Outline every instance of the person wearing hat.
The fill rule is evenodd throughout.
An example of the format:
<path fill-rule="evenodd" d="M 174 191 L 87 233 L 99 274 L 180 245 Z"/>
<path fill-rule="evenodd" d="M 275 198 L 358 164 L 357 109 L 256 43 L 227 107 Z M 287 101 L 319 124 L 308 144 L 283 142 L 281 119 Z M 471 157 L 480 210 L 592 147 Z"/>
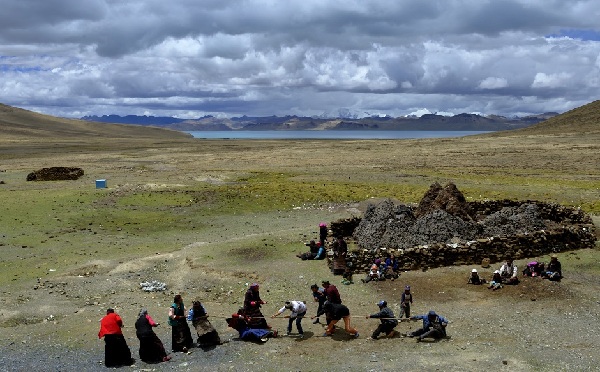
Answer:
<path fill-rule="evenodd" d="M 417 341 L 420 341 L 425 338 L 429 338 L 440 339 L 446 337 L 446 329 L 448 322 L 445 318 L 437 314 L 434 310 L 430 310 L 427 314 L 414 316 L 409 319 L 416 320 L 421 319 L 423 320 L 423 324 L 422 328 L 415 331 L 409 333 L 409 337 L 417 337 Z"/>
<path fill-rule="evenodd" d="M 559 281 L 562 277 L 562 270 L 561 265 L 556 254 L 552 254 L 549 262 L 546 268 L 546 271 L 542 274 L 542 278 L 548 279 L 552 281 Z"/>
<path fill-rule="evenodd" d="M 488 289 L 497 290 L 502 288 L 502 284 L 503 278 L 502 280 L 501 274 L 499 270 L 495 270 L 497 271 L 494 271 L 493 276 L 488 287 Z"/>
<path fill-rule="evenodd" d="M 266 304 L 266 302 L 261 299 L 259 291 L 259 283 L 252 283 L 246 292 L 244 302 L 243 304 L 244 314 L 248 319 L 248 324 L 250 328 L 271 328 L 267 323 L 260 309 L 262 304 Z"/>
<path fill-rule="evenodd" d="M 291 310 L 291 314 L 284 317 L 289 318 L 289 323 L 287 329 L 287 335 L 290 335 L 292 330 L 292 326 L 295 320 L 297 329 L 299 334 L 299 338 L 303 338 L 304 333 L 302 327 L 301 322 L 306 314 L 307 309 L 306 304 L 302 301 L 286 301 L 283 307 L 270 317 L 274 318 L 281 314 L 287 310 Z"/>
<path fill-rule="evenodd" d="M 402 294 L 401 299 L 401 307 L 400 314 L 399 318 L 402 318 L 404 315 L 407 319 L 410 318 L 410 309 L 411 305 L 413 302 L 413 296 L 411 292 L 411 287 L 408 285 L 406 285 Z"/>
<path fill-rule="evenodd" d="M 472 269 L 471 274 L 468 280 L 468 284 L 480 285 L 486 283 L 485 279 L 481 278 L 478 273 L 477 269 Z"/>
<path fill-rule="evenodd" d="M 99 339 L 104 338 L 105 344 L 105 367 L 116 367 L 133 365 L 135 361 L 131 356 L 131 352 L 121 330 L 123 326 L 123 322 L 120 316 L 115 312 L 113 308 L 108 308 L 105 316 L 100 321 L 100 330 L 98 334 Z"/>
<path fill-rule="evenodd" d="M 372 318 L 376 318 L 380 319 L 380 323 L 373 333 L 371 339 L 375 340 L 379 338 L 379 334 L 384 333 L 389 337 L 393 337 L 395 334 L 394 328 L 398 325 L 398 321 L 395 317 L 392 310 L 387 306 L 387 301 L 382 300 L 377 303 L 380 311 L 377 313 L 365 316 L 367 319 Z"/>

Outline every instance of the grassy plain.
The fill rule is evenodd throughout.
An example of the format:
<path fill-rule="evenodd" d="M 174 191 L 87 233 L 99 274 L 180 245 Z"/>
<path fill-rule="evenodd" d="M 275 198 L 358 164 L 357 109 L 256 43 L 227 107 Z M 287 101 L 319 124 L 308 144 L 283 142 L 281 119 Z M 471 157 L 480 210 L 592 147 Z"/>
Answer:
<path fill-rule="evenodd" d="M 188 303 L 197 296 L 205 302 L 211 314 L 229 315 L 240 305 L 247 282 L 260 281 L 264 296 L 270 303 L 263 312 L 271 315 L 285 299 L 296 298 L 311 301 L 307 286 L 322 279 L 334 279 L 321 262 L 300 262 L 294 255 L 305 250 L 304 242 L 317 236 L 317 223 L 361 214 L 369 199 L 389 197 L 406 202 L 418 202 L 431 183 L 453 181 L 469 200 L 510 198 L 540 200 L 576 206 L 596 216 L 600 215 L 600 133 L 595 125 L 583 129 L 523 131 L 461 138 L 387 141 L 279 140 L 272 141 L 196 140 L 176 135 L 157 138 L 152 136 L 108 138 L 74 134 L 45 138 L 13 135 L 0 137 L 0 256 L 0 341 L 13 356 L 20 353 L 17 346 L 26 343 L 36 350 L 47 340 L 55 340 L 65 350 L 83 350 L 101 361 L 103 344 L 94 339 L 98 320 L 108 306 L 115 306 L 131 326 L 141 305 L 147 307 L 156 318 L 162 319 L 174 293 L 181 292 Z M 560 256 L 569 272 L 578 272 L 559 286 L 530 283 L 488 298 L 484 292 L 463 289 L 464 267 L 437 269 L 422 273 L 406 272 L 399 281 L 370 286 L 357 284 L 339 289 L 354 314 L 364 315 L 375 311 L 373 303 L 383 297 L 396 306 L 401 287 L 410 281 L 419 299 L 414 311 L 423 313 L 432 307 L 454 320 L 452 343 L 418 346 L 403 340 L 383 340 L 386 352 L 364 340 L 376 325 L 373 321 L 356 320 L 363 340 L 349 341 L 341 335 L 333 341 L 310 336 L 300 343 L 293 339 L 274 340 L 265 346 L 231 343 L 214 352 L 177 356 L 176 363 L 203 363 L 217 370 L 230 370 L 232 359 L 237 369 L 260 368 L 267 370 L 306 370 L 393 369 L 404 362 L 400 354 L 413 356 L 413 366 L 426 370 L 481 370 L 508 365 L 513 370 L 544 370 L 544 358 L 552 356 L 552 347 L 578 349 L 558 363 L 559 370 L 568 368 L 578 356 L 584 368 L 600 363 L 587 336 L 576 346 L 577 333 L 569 332 L 563 340 L 539 351 L 524 337 L 490 347 L 489 333 L 508 334 L 526 325 L 510 316 L 511 325 L 506 328 L 507 316 L 491 320 L 496 310 L 531 312 L 532 323 L 549 305 L 556 319 L 564 317 L 560 301 L 570 300 L 568 308 L 581 323 L 568 325 L 572 330 L 583 329 L 584 312 L 597 306 L 599 254 L 597 248 Z M 25 182 L 28 173 L 50 165 L 83 167 L 85 175 L 77 181 Z M 170 286 L 167 293 L 147 294 L 139 290 L 140 280 L 162 280 Z M 330 355 L 319 359 L 313 353 L 333 347 L 337 348 L 341 360 Z M 138 344 L 131 327 L 125 332 L 135 354 Z M 306 322 L 309 336 L 319 335 L 323 330 Z M 167 347 L 171 344 L 167 327 L 158 333 Z M 473 330 L 472 319 L 479 319 L 488 332 Z M 95 179 L 107 179 L 107 189 L 95 189 Z M 227 336 L 229 330 L 216 318 L 217 329 Z M 557 304 L 540 297 L 556 296 Z M 425 350 L 435 362 L 422 355 Z"/>

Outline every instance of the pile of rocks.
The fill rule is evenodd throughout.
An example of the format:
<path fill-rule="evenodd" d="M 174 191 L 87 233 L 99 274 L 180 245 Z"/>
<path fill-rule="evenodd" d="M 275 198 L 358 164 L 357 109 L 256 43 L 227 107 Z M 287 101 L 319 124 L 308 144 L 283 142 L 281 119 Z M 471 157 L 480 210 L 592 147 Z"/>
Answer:
<path fill-rule="evenodd" d="M 39 170 L 32 172 L 28 174 L 26 180 L 29 181 L 45 181 L 68 180 L 76 180 L 85 174 L 84 173 L 83 169 L 74 167 L 52 167 L 48 168 L 43 168 Z"/>
<path fill-rule="evenodd" d="M 167 290 L 167 284 L 159 281 L 153 280 L 149 281 L 140 283 L 140 286 L 143 291 L 148 292 L 156 292 L 163 291 Z"/>
<path fill-rule="evenodd" d="M 468 203 L 455 185 L 451 183 L 443 187 L 434 183 L 417 207 L 396 203 L 389 199 L 368 207 L 361 219 L 339 221 L 331 224 L 333 231 L 339 223 L 347 230 L 354 224 L 353 238 L 356 246 L 349 259 L 355 272 L 364 272 L 374 260 L 392 252 L 405 270 L 453 265 L 481 263 L 482 259 L 487 258 L 492 262 L 497 262 L 509 257 L 516 259 L 538 256 L 554 252 L 593 247 L 596 240 L 595 229 L 590 216 L 577 209 L 550 203 L 505 200 Z"/>

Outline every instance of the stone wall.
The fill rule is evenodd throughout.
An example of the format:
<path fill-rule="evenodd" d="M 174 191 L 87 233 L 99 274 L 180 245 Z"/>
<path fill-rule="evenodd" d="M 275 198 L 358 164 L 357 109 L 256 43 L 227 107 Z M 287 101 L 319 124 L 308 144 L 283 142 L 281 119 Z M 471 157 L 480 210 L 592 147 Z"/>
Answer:
<path fill-rule="evenodd" d="M 392 249 L 381 247 L 370 249 L 360 249 L 351 239 L 352 234 L 347 233 L 360 224 L 360 219 L 356 218 L 336 221 L 330 224 L 331 232 L 344 231 L 349 242 L 350 252 L 347 262 L 354 273 L 365 273 L 376 258 L 385 258 L 388 253 L 395 254 L 403 270 L 414 270 L 456 265 L 480 265 L 485 257 L 492 263 L 501 262 L 507 258 L 520 259 L 537 257 L 553 253 L 594 247 L 596 242 L 596 232 L 590 216 L 578 209 L 555 204 L 527 201 L 500 200 L 469 203 L 474 213 L 480 216 L 486 216 L 497 212 L 506 207 L 517 207 L 521 205 L 535 203 L 539 208 L 544 219 L 551 222 L 552 227 L 523 234 L 516 234 L 512 236 L 499 236 L 476 239 L 471 241 L 452 243 L 437 243 L 401 249 Z M 332 267 L 333 252 L 329 253 L 328 265 Z"/>

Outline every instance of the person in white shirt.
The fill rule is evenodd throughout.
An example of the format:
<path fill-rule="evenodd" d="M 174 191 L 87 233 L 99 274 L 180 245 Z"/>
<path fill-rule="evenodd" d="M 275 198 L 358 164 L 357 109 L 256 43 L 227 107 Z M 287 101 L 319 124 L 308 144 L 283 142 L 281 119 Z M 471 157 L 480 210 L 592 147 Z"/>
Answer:
<path fill-rule="evenodd" d="M 508 258 L 499 270 L 504 284 L 511 285 L 515 285 L 519 283 L 517 265 L 512 262 L 514 261 L 510 258 Z"/>
<path fill-rule="evenodd" d="M 287 310 L 291 311 L 291 315 L 286 315 L 285 318 L 289 318 L 289 322 L 287 330 L 287 335 L 291 334 L 293 323 L 295 319 L 297 329 L 299 334 L 299 338 L 303 338 L 303 331 L 301 323 L 302 319 L 306 314 L 307 309 L 306 304 L 302 301 L 286 301 L 284 306 L 270 318 L 274 318 L 281 314 Z"/>

